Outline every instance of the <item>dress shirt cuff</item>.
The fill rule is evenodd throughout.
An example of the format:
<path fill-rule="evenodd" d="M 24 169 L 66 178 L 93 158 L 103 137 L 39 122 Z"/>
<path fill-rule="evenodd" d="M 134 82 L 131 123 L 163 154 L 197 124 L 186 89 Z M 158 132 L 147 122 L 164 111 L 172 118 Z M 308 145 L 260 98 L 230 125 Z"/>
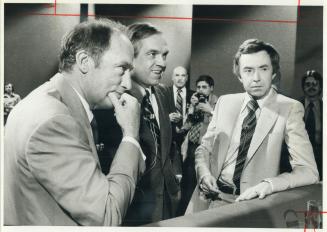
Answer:
<path fill-rule="evenodd" d="M 130 136 L 124 136 L 122 140 L 122 142 L 129 142 L 135 145 L 139 150 L 141 154 L 144 161 L 146 160 L 146 157 L 143 152 L 138 141 L 134 138 Z"/>
<path fill-rule="evenodd" d="M 261 182 L 266 182 L 270 184 L 272 191 L 272 193 L 274 193 L 274 189 L 273 185 L 272 180 L 271 181 L 268 177 L 267 179 L 265 179 Z"/>

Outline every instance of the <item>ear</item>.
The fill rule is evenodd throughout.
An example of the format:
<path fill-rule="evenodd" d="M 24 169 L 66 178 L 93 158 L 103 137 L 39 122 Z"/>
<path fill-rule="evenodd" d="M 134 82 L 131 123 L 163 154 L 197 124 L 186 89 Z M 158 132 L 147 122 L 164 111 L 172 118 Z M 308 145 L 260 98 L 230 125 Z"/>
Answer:
<path fill-rule="evenodd" d="M 237 77 L 240 82 L 243 83 L 243 81 L 240 75 L 238 73 Z"/>
<path fill-rule="evenodd" d="M 90 62 L 90 58 L 86 51 L 85 50 L 81 50 L 76 53 L 76 63 L 79 70 L 84 74 L 86 74 L 89 70 Z"/>

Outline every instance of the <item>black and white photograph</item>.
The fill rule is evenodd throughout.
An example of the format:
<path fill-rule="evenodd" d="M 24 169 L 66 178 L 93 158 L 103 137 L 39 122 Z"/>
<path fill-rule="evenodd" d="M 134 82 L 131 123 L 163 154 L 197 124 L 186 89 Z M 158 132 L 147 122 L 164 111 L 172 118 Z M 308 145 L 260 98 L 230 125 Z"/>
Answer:
<path fill-rule="evenodd" d="M 323 80 L 326 49 L 323 45 L 325 1 L 288 0 L 283 3 L 255 1 L 190 1 L 174 2 L 138 1 L 134 2 L 88 1 L 69 1 L 65 0 L 18 2 L 4 0 L 1 4 L 1 84 L 3 91 L 1 98 L 1 231 L 42 231 L 49 227 L 53 231 L 75 231 L 74 226 L 86 226 L 92 231 L 117 230 L 156 230 L 163 226 L 170 230 L 207 230 L 212 227 L 219 231 L 233 228 L 240 231 L 247 229 L 297 229 L 312 231 L 325 228 L 326 212 L 323 196 L 323 142 L 324 138 L 323 115 Z"/>

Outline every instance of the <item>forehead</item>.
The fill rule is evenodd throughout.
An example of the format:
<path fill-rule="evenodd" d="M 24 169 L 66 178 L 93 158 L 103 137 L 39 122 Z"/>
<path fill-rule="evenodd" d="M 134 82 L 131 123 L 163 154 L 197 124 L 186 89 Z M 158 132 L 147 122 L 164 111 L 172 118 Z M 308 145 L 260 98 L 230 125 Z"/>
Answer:
<path fill-rule="evenodd" d="M 176 68 L 174 71 L 175 76 L 177 74 L 182 75 L 186 75 L 187 73 L 185 69 L 183 68 Z"/>
<path fill-rule="evenodd" d="M 140 47 L 140 49 L 139 50 L 144 52 L 152 50 L 161 52 L 163 53 L 168 52 L 168 46 L 166 41 L 162 35 L 163 34 L 153 34 L 155 35 L 151 35 L 151 36 L 141 40 L 138 42 Z"/>
<path fill-rule="evenodd" d="M 131 43 L 128 38 L 124 35 L 116 32 L 112 35 L 110 43 L 110 47 L 104 52 L 101 63 L 113 62 L 118 63 L 126 63 L 131 64 L 133 59 L 133 53 L 134 55 L 133 47 Z"/>
<path fill-rule="evenodd" d="M 266 65 L 271 66 L 271 59 L 269 55 L 265 50 L 254 53 L 248 54 L 243 54 L 240 56 L 239 63 L 241 68 L 250 67 L 258 67 Z"/>
<path fill-rule="evenodd" d="M 203 81 L 199 81 L 197 84 L 197 87 L 209 87 L 209 84 L 207 82 Z"/>

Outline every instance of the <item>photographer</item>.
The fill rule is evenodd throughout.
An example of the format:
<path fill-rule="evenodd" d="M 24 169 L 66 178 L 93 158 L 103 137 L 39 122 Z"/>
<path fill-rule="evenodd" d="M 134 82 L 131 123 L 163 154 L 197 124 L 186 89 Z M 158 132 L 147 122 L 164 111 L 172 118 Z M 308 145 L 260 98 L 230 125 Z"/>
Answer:
<path fill-rule="evenodd" d="M 194 154 L 195 150 L 200 143 L 202 137 L 205 133 L 212 116 L 212 112 L 217 101 L 218 97 L 213 94 L 214 82 L 213 78 L 208 75 L 200 75 L 196 82 L 196 92 L 192 96 L 190 101 L 191 103 L 188 112 L 187 119 L 181 130 L 188 131 L 186 138 L 182 146 L 183 164 L 183 175 L 181 184 L 182 192 L 181 213 L 184 213 L 192 194 L 194 189 L 196 185 L 196 180 L 195 165 Z"/>

